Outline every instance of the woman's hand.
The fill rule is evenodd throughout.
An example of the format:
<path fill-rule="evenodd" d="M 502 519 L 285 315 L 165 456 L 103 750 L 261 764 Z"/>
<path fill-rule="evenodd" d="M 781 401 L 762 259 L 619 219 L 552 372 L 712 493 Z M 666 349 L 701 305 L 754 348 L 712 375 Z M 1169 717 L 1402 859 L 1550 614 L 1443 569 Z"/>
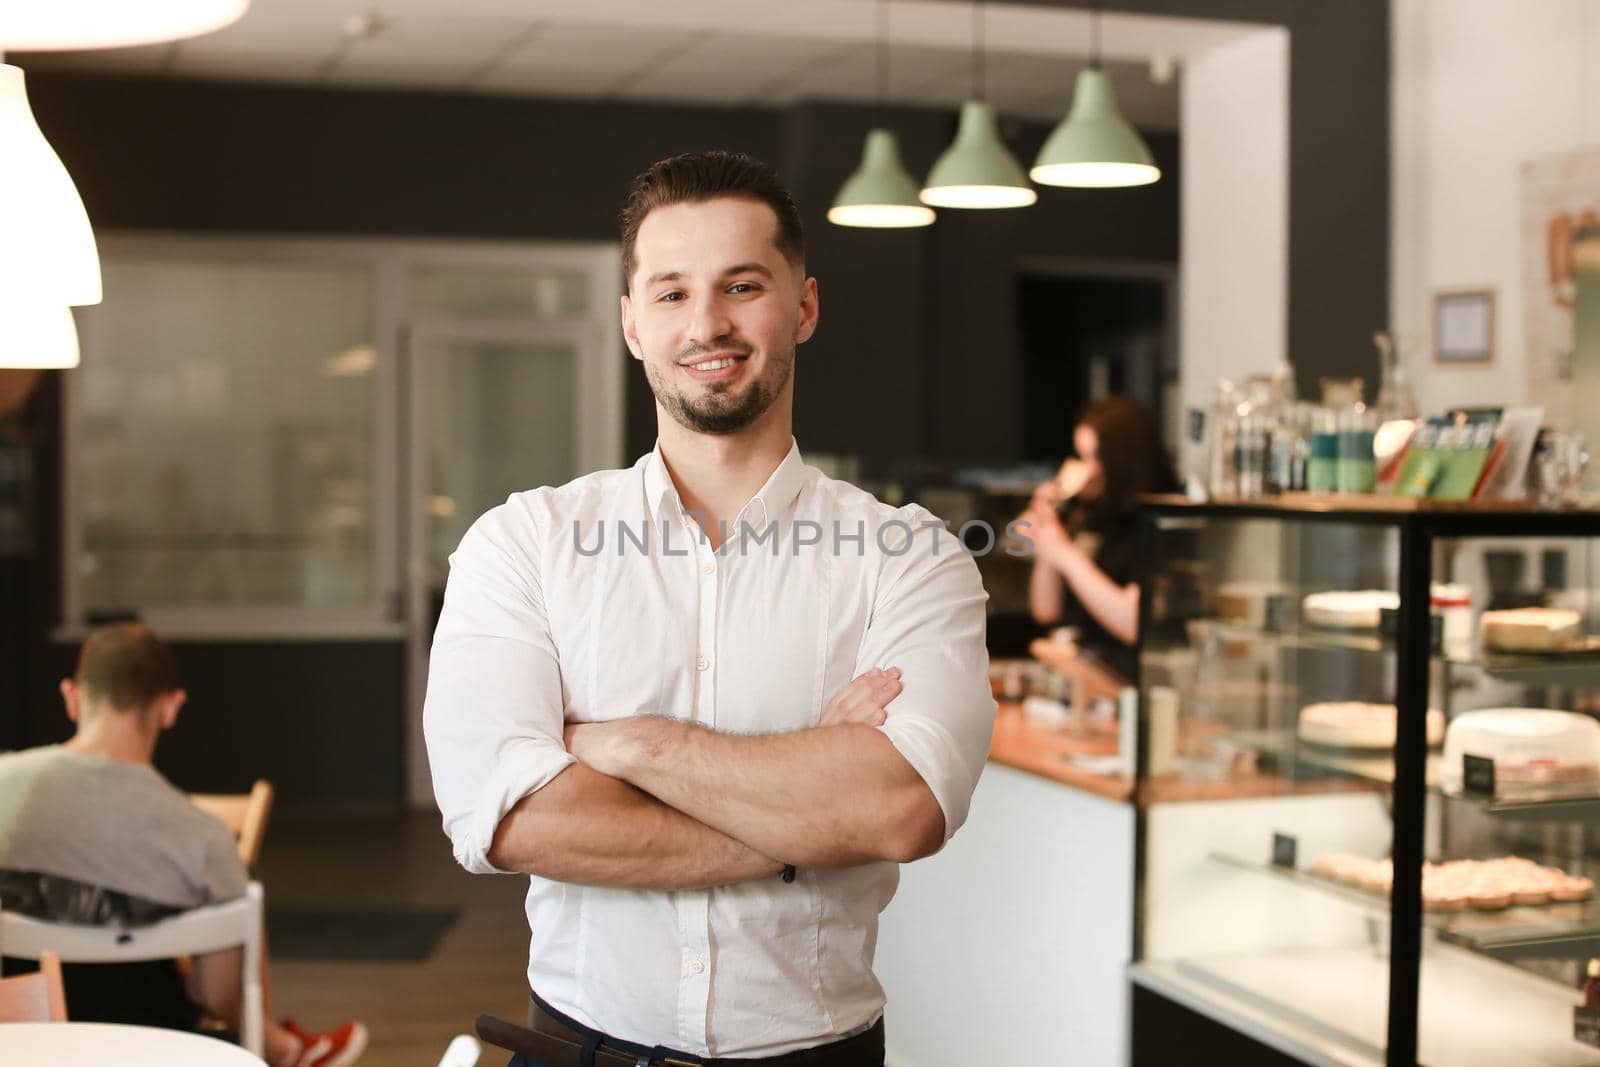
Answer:
<path fill-rule="evenodd" d="M 1035 556 L 1059 570 L 1064 570 L 1064 558 L 1079 552 L 1061 522 L 1054 505 L 1054 482 L 1046 482 L 1036 491 L 1028 507 L 1015 521 L 1029 524 L 1018 532 L 1031 540 Z"/>

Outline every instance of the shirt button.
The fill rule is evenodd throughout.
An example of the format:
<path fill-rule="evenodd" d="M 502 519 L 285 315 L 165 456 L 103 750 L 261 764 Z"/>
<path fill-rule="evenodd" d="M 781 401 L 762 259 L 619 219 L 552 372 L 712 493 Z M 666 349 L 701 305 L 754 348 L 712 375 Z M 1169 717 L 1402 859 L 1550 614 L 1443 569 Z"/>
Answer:
<path fill-rule="evenodd" d="M 706 966 L 704 961 L 699 958 L 694 958 L 688 963 L 689 970 L 694 974 L 700 974 L 704 972 Z"/>
<path fill-rule="evenodd" d="M 710 665 L 710 661 L 705 657 L 699 657 L 696 661 L 695 666 L 698 671 L 704 671 L 708 669 Z"/>
<path fill-rule="evenodd" d="M 715 572 L 715 564 L 711 562 L 706 562 L 701 565 L 701 574 L 709 576 Z"/>

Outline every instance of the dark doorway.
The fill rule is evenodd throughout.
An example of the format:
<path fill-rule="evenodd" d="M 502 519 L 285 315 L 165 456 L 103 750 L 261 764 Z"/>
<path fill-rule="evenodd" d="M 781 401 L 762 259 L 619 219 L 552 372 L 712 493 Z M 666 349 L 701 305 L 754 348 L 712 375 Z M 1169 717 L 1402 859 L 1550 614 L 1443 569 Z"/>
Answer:
<path fill-rule="evenodd" d="M 1023 459 L 1054 463 L 1071 454 L 1076 413 L 1087 404 L 1109 393 L 1129 393 L 1149 408 L 1162 423 L 1162 394 L 1173 369 L 1169 365 L 1167 281 L 1159 278 L 1025 274 L 1018 277 L 1018 313 L 1023 362 Z"/>

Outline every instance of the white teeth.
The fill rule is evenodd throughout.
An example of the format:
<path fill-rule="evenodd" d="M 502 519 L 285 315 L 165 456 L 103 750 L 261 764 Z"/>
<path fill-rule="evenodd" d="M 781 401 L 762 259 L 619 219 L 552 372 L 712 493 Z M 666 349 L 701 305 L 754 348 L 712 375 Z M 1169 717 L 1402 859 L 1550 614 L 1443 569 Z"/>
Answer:
<path fill-rule="evenodd" d="M 736 361 L 731 358 L 725 358 L 716 360 L 708 361 L 694 365 L 695 368 L 703 371 L 710 371 L 719 370 L 732 365 Z"/>

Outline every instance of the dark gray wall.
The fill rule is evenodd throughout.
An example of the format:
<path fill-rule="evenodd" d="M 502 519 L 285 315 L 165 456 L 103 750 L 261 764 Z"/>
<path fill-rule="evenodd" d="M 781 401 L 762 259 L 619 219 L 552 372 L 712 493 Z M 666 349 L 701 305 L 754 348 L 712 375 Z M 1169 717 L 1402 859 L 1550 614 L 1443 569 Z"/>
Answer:
<path fill-rule="evenodd" d="M 1106 0 L 1096 6 L 1108 11 L 1281 25 L 1289 29 L 1289 213 L 1287 354 L 1294 363 L 1302 393 L 1314 396 L 1318 377 L 1360 374 L 1369 382 L 1377 382 L 1377 357 L 1370 340 L 1373 330 L 1388 326 L 1389 279 L 1388 236 L 1390 209 L 1390 0 Z M 1082 0 L 1020 0 L 1038 7 L 1084 8 Z"/>
<path fill-rule="evenodd" d="M 797 432 L 808 450 L 858 453 L 871 467 L 922 455 L 1008 458 L 1017 448 L 1019 392 L 1010 279 L 1017 259 L 1031 246 L 1105 260 L 1131 255 L 1176 259 L 1176 182 L 1164 183 L 1120 204 L 1047 190 L 1029 218 L 945 219 L 932 229 L 903 234 L 839 229 L 824 222 L 826 206 L 856 161 L 872 114 L 862 109 L 808 104 L 784 110 L 711 109 L 403 93 L 358 93 L 137 79 L 32 77 L 28 86 L 38 120 L 73 175 L 96 224 L 101 230 L 247 231 L 594 240 L 615 240 L 615 214 L 630 177 L 650 161 L 689 147 L 741 148 L 777 164 L 803 205 L 810 239 L 809 266 L 822 280 L 823 322 L 797 370 Z M 161 766 L 187 788 L 235 788 L 259 774 L 273 778 L 285 799 L 397 799 L 402 791 L 403 648 L 399 643 L 179 644 L 177 650 L 195 703 L 161 751 Z M 65 736 L 53 683 L 70 668 L 73 649 L 49 646 L 44 636 L 59 620 L 59 375 L 37 400 L 41 464 L 40 551 L 1 573 L 27 585 L 27 605 L 0 605 L 0 615 L 24 619 L 26 676 L 0 703 L 26 710 L 9 733 L 20 744 Z M 898 110 L 891 115 L 912 170 L 924 173 L 953 133 L 953 117 L 940 110 Z M 628 454 L 646 451 L 654 438 L 654 409 L 641 375 L 629 361 Z M 1018 125 L 1012 132 L 1023 152 L 1033 153 L 1045 129 Z M 989 366 L 972 367 L 970 353 L 981 346 Z"/>
<path fill-rule="evenodd" d="M 75 178 L 100 229 L 223 230 L 560 239 L 614 239 L 614 214 L 629 177 L 652 159 L 691 147 L 739 147 L 778 164 L 807 212 L 812 268 L 823 284 L 823 322 L 797 370 L 797 433 L 809 450 L 859 453 L 871 465 L 912 456 L 1011 458 L 1019 449 L 1019 376 L 1011 279 L 1029 252 L 1083 260 L 1176 261 L 1177 180 L 1126 192 L 1041 191 L 1041 206 L 1011 215 L 944 215 L 934 228 L 904 234 L 842 230 L 821 221 L 828 201 L 854 164 L 871 114 L 862 109 L 809 105 L 777 110 L 684 108 L 397 93 L 343 92 L 119 79 L 32 77 L 28 86 L 38 120 Z M 1374 374 L 1369 332 L 1387 321 L 1389 14 L 1387 0 L 1108 0 L 1108 10 L 1277 24 L 1290 28 L 1289 350 L 1305 389 L 1330 372 Z M 400 644 L 182 645 L 178 651 L 197 703 L 162 755 L 163 767 L 187 788 L 232 788 L 258 774 L 275 778 L 287 799 L 397 800 L 400 795 Z M 70 663 L 69 649 L 52 649 L 45 635 L 59 620 L 59 375 L 51 374 L 34 404 L 40 544 L 31 556 L 0 559 L 0 654 L 23 669 L 0 673 L 0 743 L 36 743 L 62 734 L 53 681 Z M 891 117 L 913 172 L 924 172 L 951 132 L 947 113 L 896 110 Z M 649 448 L 654 412 L 636 370 L 629 373 L 629 454 Z M 1176 177 L 1176 139 L 1154 138 L 1152 148 Z M 1012 143 L 1026 160 L 1041 129 L 1012 128 Z"/>

